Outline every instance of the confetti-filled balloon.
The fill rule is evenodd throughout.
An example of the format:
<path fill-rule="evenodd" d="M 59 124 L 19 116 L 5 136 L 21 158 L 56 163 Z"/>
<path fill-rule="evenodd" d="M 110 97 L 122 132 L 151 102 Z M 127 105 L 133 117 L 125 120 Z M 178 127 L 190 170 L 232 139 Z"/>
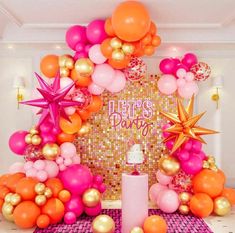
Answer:
<path fill-rule="evenodd" d="M 147 67 L 143 60 L 141 58 L 137 57 L 132 57 L 127 67 L 124 71 L 126 78 L 130 80 L 131 81 L 137 81 L 141 79 L 146 76 Z"/>
<path fill-rule="evenodd" d="M 30 145 L 27 146 L 25 153 L 25 160 L 28 161 L 35 161 L 39 159 L 44 159 L 41 148 L 39 146 L 35 146 L 30 144 Z"/>
<path fill-rule="evenodd" d="M 195 76 L 195 80 L 198 81 L 204 81 L 209 78 L 211 74 L 211 70 L 210 66 L 207 63 L 201 62 L 198 63 L 192 66 L 190 70 Z"/>
<path fill-rule="evenodd" d="M 92 96 L 88 90 L 87 88 L 79 88 L 81 89 L 76 89 L 72 95 L 71 96 L 72 100 L 74 101 L 78 101 L 83 103 L 83 108 L 85 108 L 90 104 Z"/>

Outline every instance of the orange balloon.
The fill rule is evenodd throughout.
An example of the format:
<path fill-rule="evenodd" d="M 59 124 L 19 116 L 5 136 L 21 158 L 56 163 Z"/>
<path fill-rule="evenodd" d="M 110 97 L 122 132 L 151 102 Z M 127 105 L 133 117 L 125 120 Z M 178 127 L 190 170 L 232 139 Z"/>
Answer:
<path fill-rule="evenodd" d="M 48 215 L 50 219 L 51 224 L 53 224 L 57 223 L 62 220 L 62 219 L 64 215 L 65 210 L 64 205 L 59 199 L 55 198 L 52 198 L 47 201 L 47 202 L 42 208 L 42 213 Z"/>
<path fill-rule="evenodd" d="M 105 39 L 101 44 L 101 48 L 100 46 L 102 54 L 107 58 L 110 58 L 112 54 L 113 50 L 113 49 L 110 44 L 111 38 L 109 38 Z"/>
<path fill-rule="evenodd" d="M 39 216 L 41 211 L 40 210 L 40 209 L 34 202 L 30 201 L 24 201 L 15 207 L 13 214 L 15 224 L 21 228 L 31 228 L 35 226 L 36 224 L 37 219 Z"/>
<path fill-rule="evenodd" d="M 40 67 L 41 71 L 46 77 L 50 78 L 54 78 L 57 74 L 59 71 L 59 57 L 56 55 L 48 55 L 42 58 L 44 59 L 41 60 Z"/>
<path fill-rule="evenodd" d="M 0 185 L 0 199 L 4 199 L 5 197 L 10 191 L 6 186 Z"/>
<path fill-rule="evenodd" d="M 33 200 L 35 198 L 36 194 L 35 190 L 34 189 L 35 185 L 39 182 L 35 179 L 30 177 L 24 177 L 26 178 L 22 178 L 16 185 L 16 193 L 17 193 L 21 196 L 23 200 Z"/>
<path fill-rule="evenodd" d="M 66 202 L 68 202 L 70 200 L 71 196 L 70 192 L 67 190 L 62 190 L 60 191 L 58 196 L 61 201 L 65 203 Z"/>
<path fill-rule="evenodd" d="M 229 201 L 231 205 L 235 205 L 235 189 L 231 188 L 224 188 L 222 193 L 221 196 L 226 197 Z"/>
<path fill-rule="evenodd" d="M 115 60 L 111 58 L 108 59 L 109 66 L 110 64 L 113 68 L 118 69 L 123 69 L 127 67 L 130 61 L 130 57 L 129 56 L 125 56 L 123 60 Z"/>
<path fill-rule="evenodd" d="M 193 181 L 193 187 L 194 193 L 205 193 L 209 195 L 212 198 L 216 197 L 220 195 L 223 189 L 223 181 L 220 174 L 212 170 L 208 169 L 204 169 L 194 176 Z"/>
<path fill-rule="evenodd" d="M 71 134 L 67 134 L 63 132 L 57 135 L 57 142 L 59 145 L 65 142 L 73 142 L 75 138 L 75 135 Z"/>
<path fill-rule="evenodd" d="M 1 175 L 0 178 L 0 185 L 6 185 L 7 183 L 8 178 L 12 175 L 10 174 L 3 174 L 5 175 Z"/>
<path fill-rule="evenodd" d="M 142 44 L 139 40 L 139 42 L 135 42 L 134 45 L 135 45 L 135 49 L 133 55 L 139 57 L 143 56 L 144 54 L 144 49 Z"/>
<path fill-rule="evenodd" d="M 147 45 L 151 43 L 152 39 L 152 36 L 148 33 L 141 39 L 141 43 L 144 45 Z"/>
<path fill-rule="evenodd" d="M 106 32 L 108 36 L 115 36 L 115 33 L 112 25 L 111 18 L 107 18 L 105 22 L 104 29 L 105 27 L 105 32 Z"/>
<path fill-rule="evenodd" d="M 0 214 L 2 211 L 2 207 L 4 203 L 4 199 L 0 199 Z"/>
<path fill-rule="evenodd" d="M 145 233 L 166 233 L 167 231 L 167 224 L 165 220 L 161 216 L 155 215 L 153 215 L 146 218 L 143 225 L 143 229 Z"/>
<path fill-rule="evenodd" d="M 7 180 L 6 186 L 9 188 L 11 192 L 15 192 L 17 183 L 24 177 L 25 177 L 25 174 L 23 173 L 17 173 L 10 175 Z"/>
<path fill-rule="evenodd" d="M 87 108 L 88 111 L 93 112 L 98 112 L 103 106 L 103 102 L 101 98 L 101 97 L 93 95 L 90 103 Z"/>
<path fill-rule="evenodd" d="M 58 197 L 59 192 L 64 189 L 62 182 L 61 183 L 60 179 L 56 178 L 51 178 L 47 180 L 45 184 L 47 184 L 45 185 L 51 189 L 53 193 L 53 197 Z"/>
<path fill-rule="evenodd" d="M 151 35 L 155 35 L 157 32 L 157 28 L 154 22 L 151 22 L 149 32 Z"/>
<path fill-rule="evenodd" d="M 204 193 L 198 193 L 193 196 L 192 197 L 190 201 L 190 209 L 191 211 L 195 216 L 203 218 L 208 216 L 212 213 L 213 209 L 213 201 L 210 196 Z"/>
<path fill-rule="evenodd" d="M 149 31 L 150 25 L 151 23 L 149 14 L 147 10 L 143 4 L 139 2 L 135 1 L 126 1 L 119 4 L 114 11 L 112 17 L 112 25 L 114 29 L 115 34 L 121 39 L 130 42 L 139 40 Z"/>
<path fill-rule="evenodd" d="M 219 169 L 217 172 L 220 176 L 221 178 L 222 183 L 223 182 L 224 185 L 226 181 L 226 177 L 223 171 Z"/>
<path fill-rule="evenodd" d="M 152 37 L 152 41 L 151 42 L 152 46 L 157 47 L 161 44 L 161 38 L 158 36 L 156 35 Z"/>
<path fill-rule="evenodd" d="M 78 132 L 82 125 L 82 121 L 79 115 L 80 114 L 74 113 L 73 115 L 69 116 L 68 116 L 70 120 L 70 121 L 67 120 L 62 117 L 61 116 L 59 124 L 62 131 L 67 134 L 74 134 Z"/>
<path fill-rule="evenodd" d="M 74 69 L 72 69 L 71 73 L 71 77 L 76 84 L 76 86 L 85 87 L 89 86 L 90 85 L 92 81 L 90 77 L 86 77 L 82 76 Z"/>
<path fill-rule="evenodd" d="M 48 215 L 42 214 L 37 218 L 37 222 L 36 222 L 38 227 L 41 228 L 46 228 L 48 227 L 50 223 L 50 219 Z"/>
<path fill-rule="evenodd" d="M 89 117 L 93 114 L 91 112 L 85 109 L 81 109 L 77 110 L 77 111 L 83 121 L 85 121 L 89 118 L 91 118 Z"/>
<path fill-rule="evenodd" d="M 156 49 L 152 46 L 150 45 L 148 45 L 144 47 L 144 54 L 148 56 L 150 56 L 154 54 L 155 50 Z"/>

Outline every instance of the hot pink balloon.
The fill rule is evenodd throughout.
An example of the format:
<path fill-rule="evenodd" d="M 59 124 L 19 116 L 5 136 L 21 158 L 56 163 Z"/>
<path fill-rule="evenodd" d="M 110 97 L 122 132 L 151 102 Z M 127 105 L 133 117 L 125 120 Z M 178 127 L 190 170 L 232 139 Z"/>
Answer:
<path fill-rule="evenodd" d="M 98 20 L 100 19 L 96 20 L 95 20 L 89 23 L 86 29 L 86 35 L 91 44 L 101 44 L 106 37 L 107 39 L 107 35 L 104 28 L 105 21 L 103 20 Z"/>
<path fill-rule="evenodd" d="M 105 88 L 98 85 L 93 82 L 88 86 L 88 88 L 89 92 L 94 95 L 100 95 L 104 92 Z"/>
<path fill-rule="evenodd" d="M 76 214 L 73 212 L 66 212 L 64 216 L 64 222 L 67 224 L 74 224 L 76 221 Z"/>
<path fill-rule="evenodd" d="M 201 149 L 201 151 L 197 153 L 193 153 L 193 155 L 198 156 L 201 160 L 205 160 L 206 159 L 206 155 Z"/>
<path fill-rule="evenodd" d="M 167 74 L 172 74 L 174 72 L 175 68 L 175 61 L 173 59 L 169 58 L 166 58 L 164 59 L 160 62 L 159 67 L 162 73 Z"/>
<path fill-rule="evenodd" d="M 49 133 L 41 133 L 42 143 L 42 145 L 46 145 L 44 144 L 51 142 L 52 143 L 56 142 L 56 136 L 51 132 L 47 132 Z"/>
<path fill-rule="evenodd" d="M 159 183 L 163 185 L 167 185 L 171 183 L 173 179 L 173 178 L 172 176 L 168 176 L 164 174 L 159 170 L 158 170 L 156 174 L 156 177 Z"/>
<path fill-rule="evenodd" d="M 201 151 L 202 147 L 202 143 L 196 140 L 193 140 L 192 143 L 192 151 L 197 153 Z"/>
<path fill-rule="evenodd" d="M 178 159 L 181 161 L 185 161 L 189 159 L 190 155 L 188 151 L 186 150 L 182 150 L 178 152 Z"/>
<path fill-rule="evenodd" d="M 9 139 L 9 146 L 13 153 L 14 152 L 16 154 L 20 155 L 24 155 L 25 150 L 27 146 L 27 145 L 25 141 L 25 136 L 29 133 L 26 131 L 15 131 L 17 132 L 13 133 Z"/>
<path fill-rule="evenodd" d="M 95 216 L 99 215 L 102 209 L 101 204 L 100 202 L 97 206 L 93 207 L 85 207 L 85 213 L 89 216 Z"/>
<path fill-rule="evenodd" d="M 191 155 L 189 159 L 185 161 L 181 161 L 181 167 L 184 172 L 188 174 L 193 175 L 197 174 L 202 168 L 203 164 L 203 162 L 199 156 Z"/>
<path fill-rule="evenodd" d="M 99 64 L 101 65 L 96 65 L 96 66 L 93 73 L 91 77 L 92 77 L 93 82 L 98 85 L 105 88 L 111 84 L 114 79 L 115 75 L 115 71 L 110 65 L 106 64 Z"/>
<path fill-rule="evenodd" d="M 103 64 L 107 59 L 108 58 L 104 57 L 103 53 L 101 51 L 100 44 L 95 44 L 97 45 L 93 45 L 89 50 L 89 54 L 88 52 L 90 60 L 96 64 Z"/>
<path fill-rule="evenodd" d="M 47 172 L 48 178 L 52 178 L 57 177 L 57 176 L 59 173 L 59 168 L 55 161 L 45 160 L 46 165 L 44 170 Z"/>
<path fill-rule="evenodd" d="M 76 148 L 74 144 L 69 142 L 65 142 L 60 145 L 61 155 L 64 158 L 70 158 L 74 156 L 75 154 L 76 156 Z"/>
<path fill-rule="evenodd" d="M 181 97 L 186 99 L 190 99 L 193 95 L 197 95 L 199 90 L 197 83 L 194 81 L 190 82 L 185 82 L 187 83 L 183 86 L 179 88 L 178 89 L 178 93 L 180 96 Z"/>
<path fill-rule="evenodd" d="M 73 58 L 75 61 L 81 58 L 87 58 L 88 57 L 88 53 L 84 51 L 80 51 L 82 52 L 76 52 L 74 56 L 73 57 Z"/>
<path fill-rule="evenodd" d="M 172 150 L 172 149 L 174 145 L 175 141 L 176 140 L 173 139 L 169 140 L 165 143 L 166 147 L 170 150 Z"/>
<path fill-rule="evenodd" d="M 186 53 L 188 54 L 185 54 L 182 60 L 182 64 L 183 64 L 189 68 L 189 69 L 195 64 L 198 62 L 197 56 L 195 54 L 191 53 Z"/>
<path fill-rule="evenodd" d="M 104 193 L 105 192 L 107 188 L 105 184 L 103 182 L 102 184 L 98 186 L 98 189 L 100 193 Z"/>
<path fill-rule="evenodd" d="M 73 212 L 76 216 L 77 217 L 78 217 L 83 213 L 84 209 L 84 205 L 80 196 L 72 196 L 70 200 L 67 202 L 66 202 L 65 206 L 66 212 Z"/>
<path fill-rule="evenodd" d="M 125 76 L 123 72 L 119 70 L 117 70 L 116 69 L 114 78 L 110 85 L 106 87 L 108 91 L 112 92 L 110 93 L 115 93 L 119 92 L 124 89 L 126 84 L 126 80 Z"/>
<path fill-rule="evenodd" d="M 177 89 L 177 87 L 176 78 L 172 75 L 163 75 L 159 80 L 157 84 L 158 86 L 159 91 L 164 94 L 169 95 L 173 94 Z"/>
<path fill-rule="evenodd" d="M 149 192 L 149 196 L 151 201 L 156 204 L 157 202 L 158 197 L 160 192 L 163 190 L 169 189 L 167 188 L 168 187 L 159 183 L 155 183 L 157 184 L 154 184 L 150 187 Z"/>
<path fill-rule="evenodd" d="M 94 176 L 93 177 L 93 183 L 99 185 L 103 183 L 103 177 L 100 175 L 96 175 Z"/>
<path fill-rule="evenodd" d="M 40 126 L 40 131 L 44 133 L 47 133 L 51 131 L 53 127 L 53 124 L 47 120 L 45 120 Z"/>
<path fill-rule="evenodd" d="M 80 42 L 76 44 L 75 49 L 77 52 L 81 52 L 85 51 L 85 44 L 81 42 Z"/>
<path fill-rule="evenodd" d="M 190 151 L 192 147 L 192 140 L 189 140 L 182 145 L 182 149 L 185 150 Z"/>
<path fill-rule="evenodd" d="M 20 172 L 21 173 L 25 173 L 24 167 L 24 163 L 20 162 L 16 162 L 12 164 L 9 168 L 9 172 L 12 174 Z"/>

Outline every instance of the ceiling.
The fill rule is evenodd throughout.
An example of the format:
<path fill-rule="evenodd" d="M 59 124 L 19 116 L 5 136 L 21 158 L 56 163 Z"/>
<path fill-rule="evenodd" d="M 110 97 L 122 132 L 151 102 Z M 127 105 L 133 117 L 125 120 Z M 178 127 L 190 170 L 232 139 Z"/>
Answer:
<path fill-rule="evenodd" d="M 63 43 L 65 30 L 72 24 L 87 24 L 92 20 L 98 18 L 105 18 L 109 17 L 114 9 L 121 0 L 36 0 L 0 0 L 0 43 Z M 184 0 L 143 0 L 150 13 L 152 20 L 158 25 L 159 33 L 163 40 L 163 43 L 170 44 L 180 44 L 185 43 L 198 44 L 202 43 L 225 44 L 235 45 L 235 0 L 198 0 L 194 1 Z"/>

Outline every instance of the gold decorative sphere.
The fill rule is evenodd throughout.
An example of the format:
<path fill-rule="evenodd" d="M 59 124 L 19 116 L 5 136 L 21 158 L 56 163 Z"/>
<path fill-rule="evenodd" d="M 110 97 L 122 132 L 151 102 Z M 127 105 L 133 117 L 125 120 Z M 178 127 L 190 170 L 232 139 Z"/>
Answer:
<path fill-rule="evenodd" d="M 42 149 L 42 153 L 45 159 L 51 160 L 55 160 L 57 157 L 58 156 L 60 155 L 60 147 L 55 143 L 48 143 L 44 145 Z"/>
<path fill-rule="evenodd" d="M 135 227 L 129 232 L 132 233 L 144 233 L 143 229 L 140 227 Z"/>
<path fill-rule="evenodd" d="M 88 122 L 84 122 L 86 123 L 83 123 L 79 131 L 78 130 L 78 135 L 81 136 L 82 136 L 90 132 L 91 128 L 91 124 Z"/>
<path fill-rule="evenodd" d="M 27 134 L 25 137 L 25 141 L 27 144 L 31 144 L 32 142 L 32 135 L 31 134 Z"/>
<path fill-rule="evenodd" d="M 114 49 L 118 49 L 122 47 L 122 42 L 119 38 L 115 37 L 113 38 L 112 38 L 110 42 L 110 46 Z"/>
<path fill-rule="evenodd" d="M 165 156 L 160 159 L 158 164 L 159 166 L 160 171 L 167 175 L 172 176 L 176 175 L 179 171 L 180 169 L 180 165 L 179 161 L 175 158 L 171 156 Z"/>
<path fill-rule="evenodd" d="M 63 56 L 59 56 L 59 66 L 62 67 L 66 67 L 66 62 L 69 57 L 68 55 L 61 55 Z"/>
<path fill-rule="evenodd" d="M 38 134 L 39 134 L 39 132 L 36 127 L 32 127 L 29 132 L 32 136 Z"/>
<path fill-rule="evenodd" d="M 47 199 L 45 195 L 37 195 L 35 198 L 35 202 L 38 206 L 42 206 L 46 203 Z"/>
<path fill-rule="evenodd" d="M 87 190 L 83 193 L 82 200 L 85 206 L 89 207 L 93 207 L 97 206 L 97 205 L 101 200 L 101 196 L 100 192 L 96 189 L 95 188 L 91 188 Z"/>
<path fill-rule="evenodd" d="M 186 192 L 181 192 L 179 195 L 179 199 L 181 203 L 182 204 L 186 204 L 190 201 L 191 197 L 190 193 Z"/>
<path fill-rule="evenodd" d="M 88 77 L 93 73 L 94 69 L 94 65 L 90 59 L 86 58 L 81 58 L 77 60 L 75 64 L 75 69 L 81 76 Z"/>
<path fill-rule="evenodd" d="M 115 49 L 112 53 L 112 59 L 114 60 L 121 61 L 125 58 L 125 54 L 124 54 L 123 50 L 119 49 Z"/>
<path fill-rule="evenodd" d="M 44 194 L 46 187 L 47 186 L 43 183 L 37 183 L 34 188 L 35 192 L 38 194 Z"/>
<path fill-rule="evenodd" d="M 190 210 L 188 205 L 183 205 L 185 204 L 179 206 L 179 212 L 184 215 L 185 215 L 189 214 Z"/>
<path fill-rule="evenodd" d="M 113 219 L 110 216 L 106 215 L 99 215 L 93 220 L 92 225 L 92 232 L 95 233 L 114 233 L 115 231 L 115 223 Z"/>
<path fill-rule="evenodd" d="M 68 77 L 70 74 L 70 70 L 69 69 L 65 67 L 61 67 L 60 70 L 60 76 L 63 77 Z"/>
<path fill-rule="evenodd" d="M 11 198 L 13 194 L 14 193 L 9 193 L 5 196 L 4 200 L 6 203 L 10 203 L 11 202 Z"/>
<path fill-rule="evenodd" d="M 130 55 L 134 53 L 135 48 L 132 44 L 128 43 L 124 43 L 122 46 L 122 48 L 123 52 L 127 55 Z"/>
<path fill-rule="evenodd" d="M 14 206 L 18 205 L 21 201 L 21 196 L 18 194 L 16 193 L 11 196 L 11 200 L 10 203 Z"/>
<path fill-rule="evenodd" d="M 2 207 L 2 214 L 5 219 L 9 221 L 13 222 L 14 220 L 13 214 L 14 208 L 10 203 L 7 203 L 5 202 Z"/>
<path fill-rule="evenodd" d="M 53 193 L 51 189 L 47 187 L 44 192 L 44 195 L 47 197 L 45 198 L 49 198 L 52 197 Z"/>
<path fill-rule="evenodd" d="M 217 197 L 214 201 L 214 213 L 220 216 L 223 216 L 228 214 L 231 210 L 231 205 L 227 198 L 223 197 Z"/>
<path fill-rule="evenodd" d="M 42 141 L 41 137 L 38 135 L 34 135 L 33 137 L 32 135 L 31 142 L 33 145 L 40 145 Z"/>
<path fill-rule="evenodd" d="M 65 67 L 71 70 L 72 69 L 74 68 L 74 61 L 72 57 L 68 57 L 66 61 L 65 62 Z"/>

